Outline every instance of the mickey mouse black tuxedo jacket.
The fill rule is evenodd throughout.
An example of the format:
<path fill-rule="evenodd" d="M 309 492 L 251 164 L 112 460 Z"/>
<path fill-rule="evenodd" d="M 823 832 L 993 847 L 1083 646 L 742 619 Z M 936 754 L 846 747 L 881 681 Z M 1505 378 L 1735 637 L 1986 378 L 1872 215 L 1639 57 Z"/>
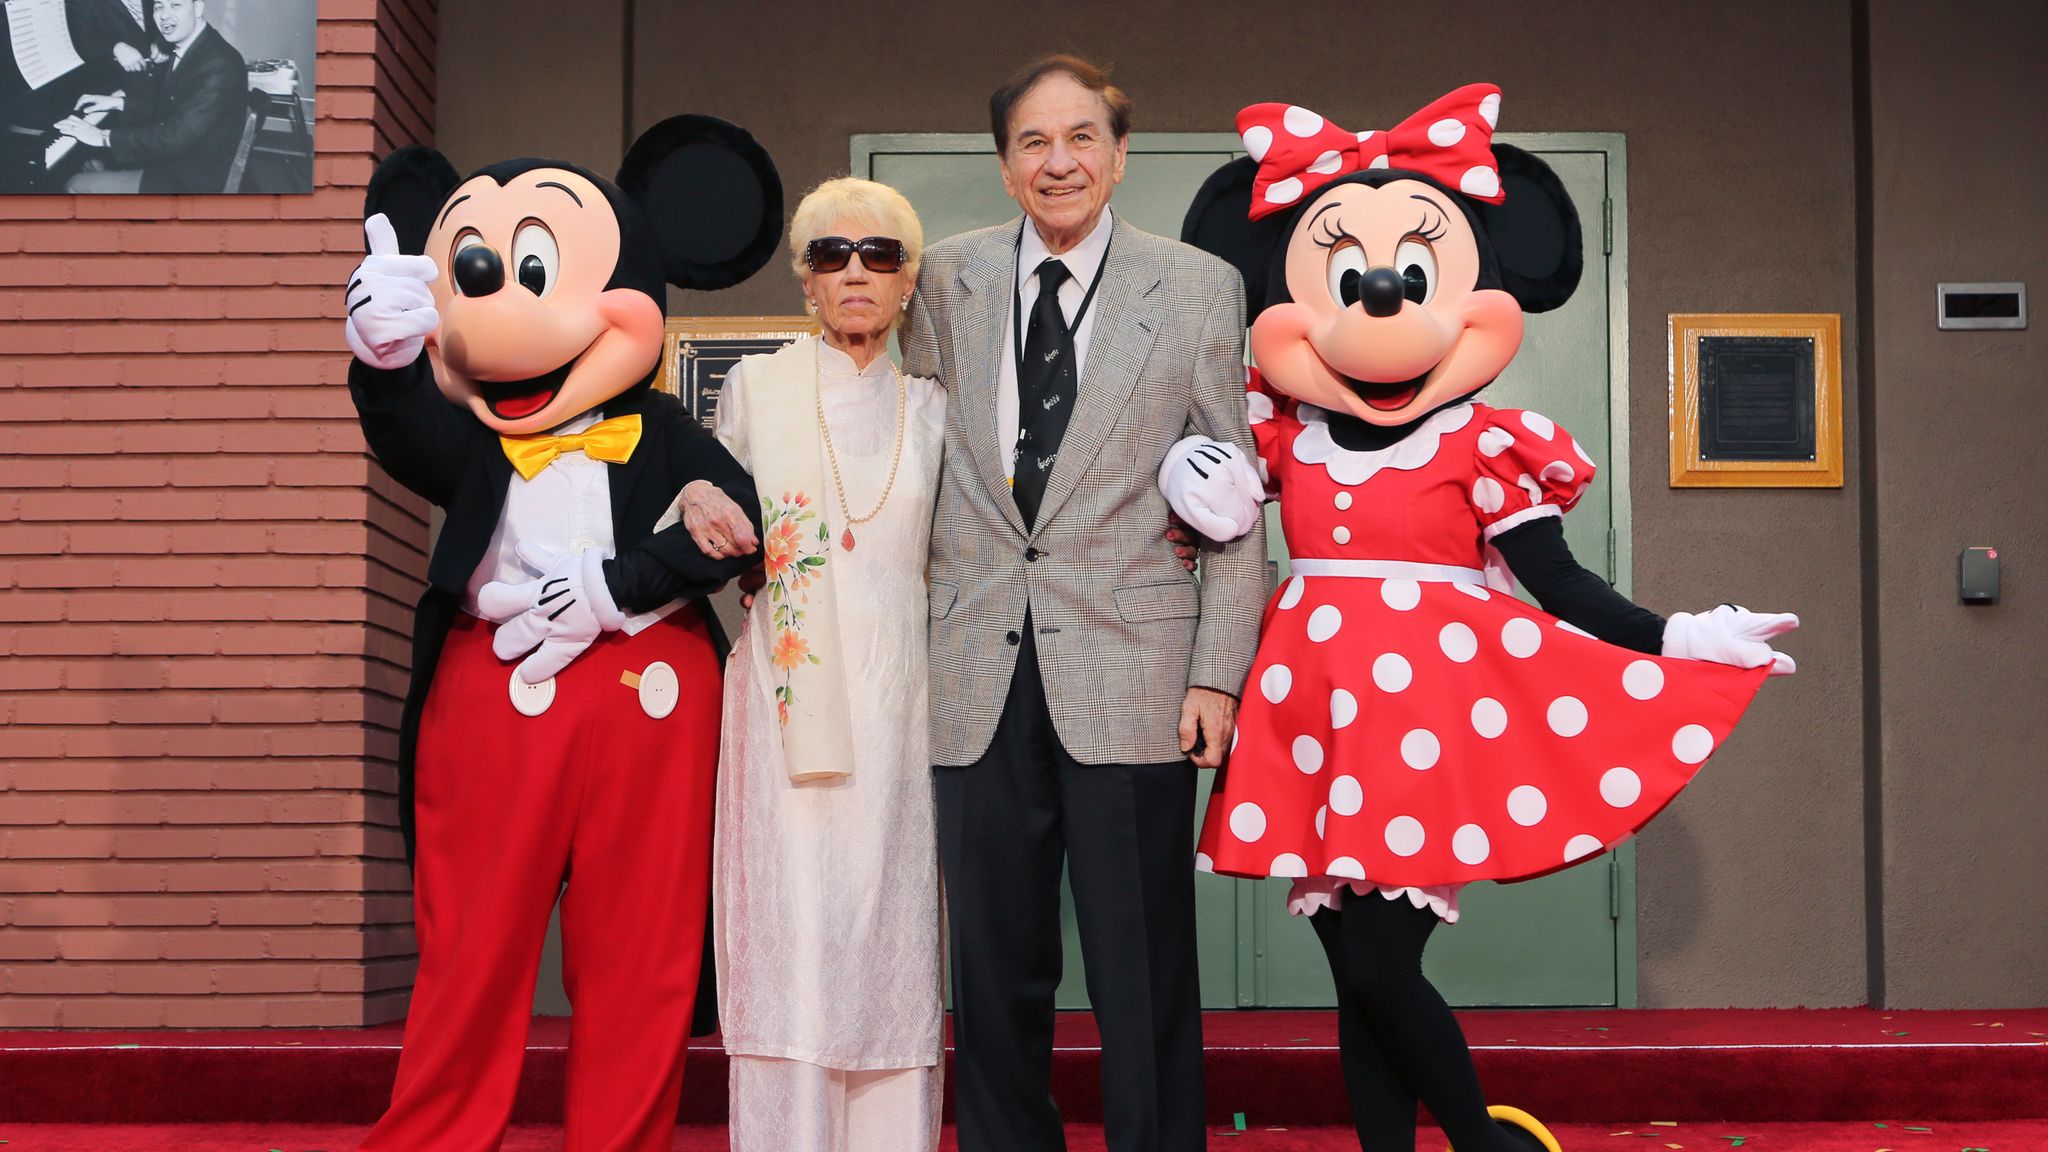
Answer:
<path fill-rule="evenodd" d="M 447 511 L 444 526 L 429 563 L 428 586 L 416 612 L 412 677 L 401 724 L 400 773 L 401 804 L 408 849 L 412 840 L 412 773 L 419 720 L 445 636 L 463 604 L 468 582 L 484 555 L 504 507 L 513 471 L 497 434 L 442 396 L 424 355 L 407 368 L 385 371 L 352 361 L 348 383 L 370 450 L 394 480 Z M 639 387 L 607 403 L 603 416 L 641 415 L 643 436 L 628 462 L 607 465 L 617 557 L 606 564 L 607 581 L 619 607 L 630 614 L 650 610 L 679 597 L 699 600 L 757 561 L 753 556 L 715 560 L 704 556 L 680 523 L 657 533 L 653 529 L 687 483 L 701 478 L 716 484 L 759 524 L 759 504 L 751 478 L 675 396 Z M 725 644 L 708 604 L 699 604 L 720 648 Z"/>

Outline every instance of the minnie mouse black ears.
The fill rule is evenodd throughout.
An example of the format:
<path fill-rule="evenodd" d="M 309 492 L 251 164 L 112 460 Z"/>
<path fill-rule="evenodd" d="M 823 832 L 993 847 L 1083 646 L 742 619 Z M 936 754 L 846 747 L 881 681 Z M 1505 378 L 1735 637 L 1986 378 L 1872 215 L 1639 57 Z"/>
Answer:
<path fill-rule="evenodd" d="M 403 254 L 420 255 L 437 216 L 450 193 L 462 182 L 453 165 L 437 149 L 411 144 L 394 151 L 379 164 L 366 187 L 364 219 L 381 212 L 391 220 Z"/>
<path fill-rule="evenodd" d="M 677 115 L 653 125 L 632 144 L 619 170 L 615 184 L 639 207 L 660 245 L 665 280 L 679 287 L 708 290 L 741 283 L 771 260 L 779 248 L 783 224 L 783 189 L 777 170 L 767 151 L 746 130 L 721 119 L 699 115 Z"/>
<path fill-rule="evenodd" d="M 1267 303 L 1267 279 L 1275 247 L 1282 242 L 1289 213 L 1256 220 L 1248 219 L 1257 161 L 1241 156 L 1217 169 L 1200 187 L 1185 216 L 1180 235 L 1181 241 L 1221 258 L 1238 270 L 1245 285 L 1247 323 L 1254 319 Z"/>
<path fill-rule="evenodd" d="M 1583 270 L 1582 233 L 1577 211 L 1557 174 L 1541 159 L 1512 145 L 1495 143 L 1493 147 L 1505 196 L 1500 205 L 1468 201 L 1492 245 L 1504 289 L 1517 299 L 1526 313 L 1542 313 L 1564 305 L 1575 291 Z"/>

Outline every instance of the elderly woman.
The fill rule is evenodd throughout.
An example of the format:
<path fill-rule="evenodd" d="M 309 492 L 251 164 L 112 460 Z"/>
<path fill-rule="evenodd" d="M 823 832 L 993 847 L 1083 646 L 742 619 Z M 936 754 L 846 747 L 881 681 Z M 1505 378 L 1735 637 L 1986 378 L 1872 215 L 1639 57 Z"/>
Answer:
<path fill-rule="evenodd" d="M 903 376 L 887 354 L 890 334 L 908 306 L 922 249 L 922 229 L 908 201 L 885 185 L 852 178 L 827 181 L 798 205 L 789 234 L 793 265 L 822 332 L 774 354 L 744 358 L 725 378 L 715 431 L 763 493 L 763 588 L 755 593 L 726 677 L 714 888 L 721 1019 L 730 1062 L 730 1133 L 734 1152 L 824 1152 L 933 1149 L 939 1135 L 941 1037 L 940 898 L 927 723 L 927 553 L 943 436 L 945 395 L 932 380 Z"/>

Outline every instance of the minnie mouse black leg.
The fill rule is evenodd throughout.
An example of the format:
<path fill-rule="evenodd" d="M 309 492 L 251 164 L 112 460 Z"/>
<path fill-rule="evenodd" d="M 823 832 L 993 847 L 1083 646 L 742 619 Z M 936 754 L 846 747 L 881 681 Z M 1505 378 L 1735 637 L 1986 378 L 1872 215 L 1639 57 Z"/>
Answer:
<path fill-rule="evenodd" d="M 1346 1090 L 1361 1149 L 1413 1149 L 1417 1119 L 1417 1099 L 1391 1066 L 1357 1000 L 1346 987 L 1343 933 L 1338 910 L 1323 909 L 1310 916 L 1338 987 L 1339 1047 Z"/>
<path fill-rule="evenodd" d="M 1523 1133 L 1511 1133 L 1489 1115 L 1466 1042 L 1452 1011 L 1421 971 L 1422 954 L 1438 919 L 1432 910 L 1375 895 L 1350 895 L 1341 909 L 1316 913 L 1316 919 L 1332 918 L 1331 930 L 1341 944 L 1341 956 L 1332 950 L 1333 972 L 1341 995 L 1351 1000 L 1383 1059 L 1412 1095 L 1427 1104 L 1457 1152 L 1526 1152 L 1544 1145 L 1524 1143 Z M 1413 1118 L 1410 1114 L 1407 1143 L 1365 1143 L 1368 1135 L 1361 1126 L 1361 1142 L 1370 1152 L 1413 1147 Z M 1353 1057 L 1351 1044 L 1344 1044 L 1348 1086 L 1353 1062 L 1367 1067 L 1370 1056 Z M 1359 1116 L 1358 1097 L 1353 1089 L 1354 1117 Z M 1387 1099 L 1382 1090 L 1371 1098 L 1377 1103 Z"/>

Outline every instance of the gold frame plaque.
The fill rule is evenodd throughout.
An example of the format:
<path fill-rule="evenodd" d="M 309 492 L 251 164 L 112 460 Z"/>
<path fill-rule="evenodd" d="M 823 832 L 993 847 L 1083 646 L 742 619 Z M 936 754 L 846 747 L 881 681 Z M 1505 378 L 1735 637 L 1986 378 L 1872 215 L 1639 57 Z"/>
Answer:
<path fill-rule="evenodd" d="M 1840 314 L 1670 314 L 1668 339 L 1670 487 L 1841 487 L 1843 482 L 1843 449 Z M 1702 341 L 1715 338 L 1749 338 L 1810 343 L 1812 376 L 1812 453 L 1783 458 L 1728 458 L 1703 447 L 1702 420 L 1708 417 L 1702 398 Z"/>
<path fill-rule="evenodd" d="M 818 332 L 815 322 L 807 316 L 755 316 L 747 317 L 673 317 L 666 320 L 661 365 L 655 387 L 681 398 L 707 428 L 713 420 L 717 393 L 727 369 L 741 355 L 768 352 L 795 339 Z"/>

